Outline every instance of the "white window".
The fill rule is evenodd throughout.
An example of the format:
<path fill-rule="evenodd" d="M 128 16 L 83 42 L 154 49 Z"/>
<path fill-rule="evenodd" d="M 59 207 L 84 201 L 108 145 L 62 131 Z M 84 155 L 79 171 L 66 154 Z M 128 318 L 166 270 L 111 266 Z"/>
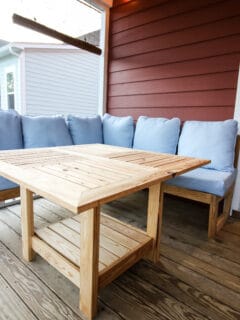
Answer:
<path fill-rule="evenodd" d="M 6 85 L 7 99 L 7 103 L 8 109 L 14 109 L 15 107 L 15 74 L 13 70 L 12 71 L 6 72 Z"/>

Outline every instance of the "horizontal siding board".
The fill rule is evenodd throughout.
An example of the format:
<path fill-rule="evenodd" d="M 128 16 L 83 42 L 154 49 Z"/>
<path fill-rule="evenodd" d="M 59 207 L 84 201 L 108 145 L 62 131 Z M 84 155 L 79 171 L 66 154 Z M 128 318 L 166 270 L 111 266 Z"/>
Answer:
<path fill-rule="evenodd" d="M 109 97 L 109 101 L 110 109 L 119 108 L 128 108 L 131 114 L 131 108 L 141 107 L 145 108 L 166 107 L 178 107 L 180 108 L 186 106 L 190 107 L 197 106 L 215 106 L 230 105 L 234 105 L 235 101 L 235 89 L 226 89 L 224 90 L 207 91 L 195 92 L 187 92 L 163 94 L 136 95 L 115 97 Z"/>
<path fill-rule="evenodd" d="M 144 53 L 160 50 L 168 48 L 173 48 L 201 42 L 210 40 L 220 38 L 234 34 L 240 34 L 240 16 L 237 16 L 222 20 L 209 24 L 202 25 L 182 30 L 173 32 L 168 34 L 156 36 L 138 41 L 119 46 L 112 48 L 112 54 L 115 59 L 123 57 L 127 56 L 138 55 Z"/>
<path fill-rule="evenodd" d="M 115 33 L 141 25 L 149 23 L 168 17 L 173 16 L 202 7 L 212 3 L 222 2 L 222 0 L 202 0 L 198 1 L 188 0 L 174 0 L 168 1 L 157 6 L 151 7 L 153 0 L 142 0 L 137 2 L 141 8 L 142 2 L 144 4 L 148 3 L 150 9 L 146 10 L 138 11 L 134 14 L 131 10 L 131 16 L 126 13 L 126 17 L 123 17 L 117 21 L 112 21 L 112 25 L 111 32 Z M 115 13 L 111 14 L 112 20 L 114 20 L 117 14 L 117 10 Z"/>
<path fill-rule="evenodd" d="M 206 41 L 200 43 L 188 45 L 180 47 L 167 49 L 124 58 L 120 59 L 114 59 L 114 56 L 111 57 L 110 64 L 110 72 L 118 71 L 123 70 L 127 70 L 144 67 L 181 61 L 196 60 L 194 59 L 204 58 L 231 53 L 240 52 L 240 34 L 235 35 L 229 36 L 224 38 Z"/>
<path fill-rule="evenodd" d="M 41 114 L 46 115 L 58 113 L 65 115 L 70 113 L 77 114 L 96 114 L 98 111 L 98 87 L 99 65 L 99 57 L 86 52 L 82 52 L 78 54 L 70 52 L 39 52 L 30 50 L 26 52 L 26 110 L 28 114 L 35 115 Z"/>
<path fill-rule="evenodd" d="M 206 114 L 208 115 L 207 120 L 212 121 L 221 121 L 226 119 L 230 119 L 232 116 L 232 106 L 210 107 L 209 106 L 203 107 L 184 107 L 184 106 L 180 108 L 173 107 L 169 109 L 164 107 L 158 108 L 137 108 L 131 109 L 131 114 L 136 122 L 140 115 L 144 115 L 150 117 L 163 117 L 168 118 L 179 117 L 182 121 L 191 120 L 206 120 Z M 129 115 L 128 109 L 124 109 L 118 108 L 120 109 L 110 109 L 111 114 L 117 116 L 125 116 Z"/>
<path fill-rule="evenodd" d="M 179 92 L 200 91 L 204 90 L 221 89 L 229 89 L 236 88 L 238 75 L 238 72 L 227 72 L 215 74 L 202 75 L 198 76 L 184 77 L 179 78 L 158 80 L 146 81 L 134 83 L 129 83 L 117 85 L 113 85 L 109 87 L 109 96 L 133 95 L 140 94 L 162 93 Z"/>
<path fill-rule="evenodd" d="M 206 7 L 198 8 L 194 11 L 181 14 L 177 16 L 169 17 L 162 20 L 159 20 L 133 28 L 129 30 L 124 30 L 118 33 L 112 35 L 112 39 L 111 39 L 113 47 L 133 42 L 139 40 L 148 38 L 157 35 L 164 34 L 185 29 L 219 20 L 225 19 L 230 17 L 235 16 L 240 14 L 240 7 L 239 3 L 234 0 L 229 0 L 218 4 L 218 10 L 215 9 L 215 4 L 212 4 Z"/>
<path fill-rule="evenodd" d="M 151 0 L 153 1 L 144 0 L 138 1 L 140 0 L 129 0 L 131 1 L 125 0 L 118 0 L 114 2 L 114 6 L 112 10 L 111 19 L 114 21 L 123 18 L 132 14 L 132 13 L 137 14 L 135 13 L 140 11 L 140 12 L 159 5 L 164 2 L 166 2 L 169 0 Z"/>
<path fill-rule="evenodd" d="M 114 7 L 116 7 L 124 4 L 127 5 L 125 4 L 134 0 L 115 0 L 114 5 Z"/>
<path fill-rule="evenodd" d="M 144 10 L 140 10 L 129 4 L 117 6 L 111 11 L 111 22 L 109 60 L 108 112 L 121 116 L 130 114 L 136 119 L 140 115 L 171 117 L 177 116 L 184 120 L 190 119 L 207 120 L 224 120 L 233 116 L 236 92 L 237 77 L 240 58 L 240 5 L 238 0 L 202 0 L 198 1 L 186 0 L 172 0 L 158 5 L 152 0 L 142 0 L 140 7 L 147 3 L 149 7 Z"/>
<path fill-rule="evenodd" d="M 191 61 L 180 62 L 162 65 L 123 71 L 109 73 L 109 85 L 114 84 L 130 82 L 145 81 L 159 79 L 179 77 L 205 74 L 221 72 L 228 71 L 238 71 L 239 64 L 240 58 L 240 51 L 239 53 L 207 58 Z"/>
<path fill-rule="evenodd" d="M 47 92 L 51 92 L 56 91 L 60 93 L 58 94 L 64 94 L 64 92 L 70 92 L 74 93 L 77 90 L 83 91 L 86 90 L 86 95 L 88 91 L 90 96 L 93 90 L 89 89 L 89 85 L 95 85 L 97 89 L 96 83 L 94 81 L 84 82 L 80 81 L 76 83 L 72 83 L 65 80 L 63 84 L 61 81 L 61 77 L 58 84 L 58 82 L 52 83 L 50 87 L 46 82 L 42 84 L 41 88 L 45 91 Z M 39 86 L 39 82 L 46 80 L 43 76 L 42 78 L 38 77 L 40 78 L 35 78 L 32 82 L 28 84 L 28 89 L 30 92 L 34 89 L 36 89 L 36 86 Z"/>

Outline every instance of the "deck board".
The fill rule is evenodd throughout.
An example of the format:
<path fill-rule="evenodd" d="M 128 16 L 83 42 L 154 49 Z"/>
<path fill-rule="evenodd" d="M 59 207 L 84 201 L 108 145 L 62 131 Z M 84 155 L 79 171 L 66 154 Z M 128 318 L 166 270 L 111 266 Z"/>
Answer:
<path fill-rule="evenodd" d="M 180 320 L 188 319 L 236 320 L 240 318 L 239 296 L 240 276 L 240 257 L 237 243 L 238 237 L 240 242 L 239 220 L 230 218 L 223 232 L 216 240 L 207 241 L 207 206 L 171 197 L 165 200 L 161 260 L 157 265 L 142 260 L 108 286 L 100 290 L 98 320 L 118 320 L 123 319 L 134 320 L 157 319 Z M 15 315 L 17 309 L 20 315 L 26 315 L 21 319 L 45 319 L 49 316 L 58 319 L 82 319 L 78 306 L 78 288 L 58 272 L 38 255 L 34 263 L 25 263 L 21 257 L 21 242 L 20 209 L 19 204 L 5 208 L 0 211 L 0 280 L 2 293 L 0 297 L 0 309 L 4 305 L 10 319 L 18 319 Z M 146 221 L 145 217 L 147 193 L 143 191 L 114 202 L 110 205 L 105 206 L 101 209 L 124 222 L 129 222 L 134 226 L 146 227 Z M 55 205 L 43 199 L 35 200 L 34 210 L 35 214 L 35 223 L 38 228 L 43 228 L 54 222 L 58 225 L 67 226 L 66 219 L 63 225 L 61 221 L 71 216 L 70 212 Z M 12 309 L 4 302 L 9 295 L 18 308 Z M 66 227 L 77 230 L 79 223 L 74 219 L 67 219 L 73 222 Z M 145 233 L 139 233 L 139 240 L 143 238 Z M 108 223 L 102 220 L 102 224 L 108 228 Z M 134 230 L 128 229 L 129 238 Z M 121 234 L 121 223 L 119 229 L 115 231 Z M 16 278 L 23 282 L 15 282 Z M 4 317 L 2 312 L 0 319 Z"/>
<path fill-rule="evenodd" d="M 1 313 L 0 318 L 2 319 L 15 320 L 37 320 L 37 319 L 34 315 L 28 308 L 25 304 L 22 303 L 21 299 L 16 292 L 10 286 L 2 276 L 0 274 L 0 286 L 1 290 L 0 291 Z"/>
<path fill-rule="evenodd" d="M 49 288 L 42 283 L 33 273 L 28 270 L 20 260 L 16 257 L 2 244 L 0 244 L 1 268 L 1 274 L 11 286 L 14 290 L 20 296 L 22 300 L 30 309 L 35 315 L 38 319 L 43 319 L 55 317 L 53 318 L 58 319 L 66 319 L 66 315 L 69 319 L 76 320 L 77 316 L 72 312 L 70 308 L 62 309 L 62 303 L 59 298 L 56 297 Z"/>

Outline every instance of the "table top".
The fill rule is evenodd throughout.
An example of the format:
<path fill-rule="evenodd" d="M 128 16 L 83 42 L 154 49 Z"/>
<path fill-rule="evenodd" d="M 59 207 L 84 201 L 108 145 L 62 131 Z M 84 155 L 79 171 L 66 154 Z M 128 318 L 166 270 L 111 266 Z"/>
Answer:
<path fill-rule="evenodd" d="M 78 213 L 90 208 L 103 204 L 131 193 L 140 190 L 160 181 L 164 181 L 210 162 L 206 160 L 173 155 L 149 152 L 138 150 L 98 144 L 92 144 L 90 145 L 81 145 L 62 147 L 0 151 L 0 175 L 13 181 L 46 198 L 59 204 L 75 213 Z"/>

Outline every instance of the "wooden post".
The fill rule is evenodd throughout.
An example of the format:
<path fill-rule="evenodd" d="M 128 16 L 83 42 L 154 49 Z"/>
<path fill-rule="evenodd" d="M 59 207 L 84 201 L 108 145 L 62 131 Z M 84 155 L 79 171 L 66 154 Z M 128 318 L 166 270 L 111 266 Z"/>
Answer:
<path fill-rule="evenodd" d="M 32 237 L 34 233 L 34 225 L 33 204 L 33 193 L 24 187 L 22 185 L 20 189 L 21 201 L 21 211 L 22 233 L 22 246 L 23 258 L 27 261 L 31 261 L 34 257 L 34 253 L 32 247 Z"/>
<path fill-rule="evenodd" d="M 209 212 L 208 232 L 208 238 L 212 238 L 215 236 L 216 232 L 217 222 L 218 208 L 219 204 L 218 201 L 218 197 L 214 195 L 212 195 L 210 203 Z"/>
<path fill-rule="evenodd" d="M 159 254 L 159 247 L 158 243 L 160 240 L 162 216 L 162 212 L 160 212 L 160 208 L 161 208 L 159 200 L 160 200 L 161 184 L 162 183 L 159 183 L 154 185 L 149 188 L 148 204 L 147 219 L 147 235 L 154 239 L 154 243 L 152 252 L 146 257 L 155 262 L 158 260 Z"/>
<path fill-rule="evenodd" d="M 156 242 L 156 247 L 155 251 L 154 260 L 155 263 L 159 260 L 160 254 L 161 239 L 162 225 L 163 212 L 164 202 L 164 191 L 163 184 L 161 184 L 160 189 L 159 207 L 158 227 L 158 230 Z"/>
<path fill-rule="evenodd" d="M 86 315 L 88 319 L 92 319 L 96 315 L 97 309 L 98 282 L 98 273 L 99 251 L 99 243 L 100 221 L 100 209 L 101 208 L 97 207 L 80 214 L 80 229 L 81 227 L 80 236 L 80 310 Z"/>

